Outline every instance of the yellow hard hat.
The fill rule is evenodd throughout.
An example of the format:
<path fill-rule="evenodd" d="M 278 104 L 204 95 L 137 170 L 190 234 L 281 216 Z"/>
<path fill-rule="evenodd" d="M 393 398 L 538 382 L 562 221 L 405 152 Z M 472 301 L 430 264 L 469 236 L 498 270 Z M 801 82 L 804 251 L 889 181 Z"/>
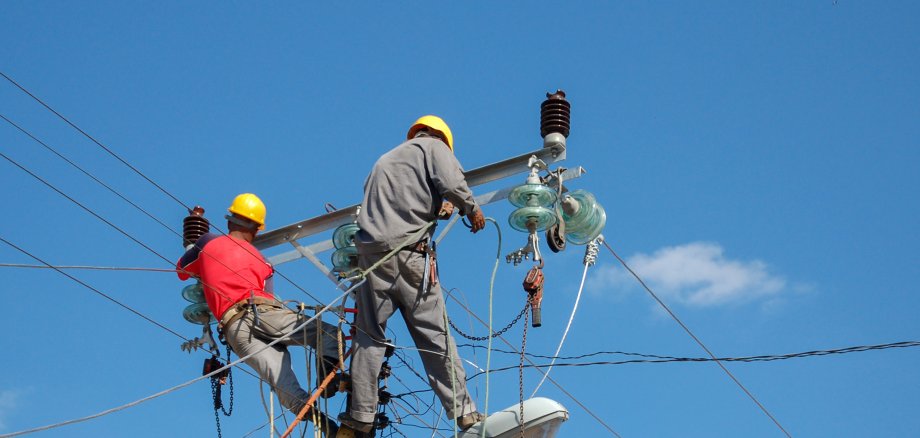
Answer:
<path fill-rule="evenodd" d="M 419 118 L 410 128 L 407 135 L 407 139 L 413 139 L 419 130 L 427 127 L 431 130 L 437 131 L 450 149 L 454 151 L 453 141 L 453 137 L 450 129 L 446 123 L 439 117 L 432 115 L 426 115 Z"/>
<path fill-rule="evenodd" d="M 265 228 L 266 208 L 263 202 L 256 195 L 249 193 L 244 193 L 235 197 L 231 205 L 228 209 L 229 212 L 246 218 L 258 224 L 261 231 Z"/>

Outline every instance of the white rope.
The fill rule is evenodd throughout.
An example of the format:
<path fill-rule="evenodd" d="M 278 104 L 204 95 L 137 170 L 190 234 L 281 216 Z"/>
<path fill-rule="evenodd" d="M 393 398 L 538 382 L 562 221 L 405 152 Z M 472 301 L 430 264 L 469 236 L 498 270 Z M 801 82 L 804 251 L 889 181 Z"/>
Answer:
<path fill-rule="evenodd" d="M 269 407 L 269 416 L 270 420 L 269 434 L 269 438 L 273 438 L 275 433 L 274 418 L 274 391 L 270 388 Z"/>
<path fill-rule="evenodd" d="M 567 324 L 560 341 L 554 354 L 551 362 L 545 373 L 543 375 L 539 383 L 533 391 L 530 397 L 534 397 L 552 370 L 556 360 L 562 348 L 568 334 L 576 313 L 582 293 L 589 265 L 585 265 L 581 279 L 581 281 L 574 305 Z"/>

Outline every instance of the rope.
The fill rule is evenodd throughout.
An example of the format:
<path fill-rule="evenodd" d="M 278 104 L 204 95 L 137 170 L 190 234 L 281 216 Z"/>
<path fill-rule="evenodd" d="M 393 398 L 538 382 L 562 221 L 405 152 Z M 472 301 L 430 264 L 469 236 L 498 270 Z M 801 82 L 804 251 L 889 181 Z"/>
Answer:
<path fill-rule="evenodd" d="M 502 241 L 501 228 L 493 218 L 490 217 L 485 219 L 493 223 L 498 234 L 498 242 L 495 262 L 490 280 L 489 293 L 489 319 L 488 330 L 491 335 L 493 328 L 493 310 L 494 284 L 501 257 L 502 248 Z M 488 341 L 486 365 L 486 375 L 484 411 L 483 413 L 487 418 L 489 414 L 490 374 L 492 343 L 494 336 L 489 336 Z M 486 427 L 482 427 L 481 434 L 481 438 L 485 438 Z"/>
<path fill-rule="evenodd" d="M 603 241 L 601 236 L 588 244 L 586 248 L 586 253 L 584 259 L 584 268 L 576 298 L 574 305 L 565 329 L 553 357 L 558 356 L 562 348 L 573 322 L 585 284 L 586 277 L 589 267 L 593 266 L 596 261 L 599 241 Z M 554 358 L 538 384 L 532 392 L 531 397 L 534 397 L 552 370 L 554 364 L 556 359 Z"/>
<path fill-rule="evenodd" d="M 791 438 L 791 435 L 754 395 L 742 384 L 706 346 L 676 315 L 627 264 L 612 248 L 605 240 L 603 244 L 625 268 L 643 287 L 652 297 L 683 329 L 710 357 L 745 394 L 759 407 L 761 411 L 771 419 L 774 423 L 787 437 Z"/>

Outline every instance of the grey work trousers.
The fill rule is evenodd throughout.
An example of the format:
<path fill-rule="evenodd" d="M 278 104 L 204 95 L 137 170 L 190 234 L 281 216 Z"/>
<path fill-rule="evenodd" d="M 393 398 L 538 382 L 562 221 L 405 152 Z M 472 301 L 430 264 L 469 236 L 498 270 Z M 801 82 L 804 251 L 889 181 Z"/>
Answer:
<path fill-rule="evenodd" d="M 278 343 L 244 361 L 251 367 L 277 392 L 282 405 L 296 414 L 302 409 L 310 395 L 299 384 L 291 365 L 291 355 L 287 347 L 292 346 L 317 347 L 317 322 L 322 323 L 321 355 L 332 358 L 338 358 L 336 326 L 317 320 Z M 254 326 L 254 317 L 251 310 L 231 321 L 224 329 L 224 335 L 235 353 L 241 358 L 261 349 L 273 341 L 285 335 L 310 317 L 296 313 L 287 308 L 258 304 L 259 324 Z"/>
<path fill-rule="evenodd" d="M 358 313 L 356 318 L 357 332 L 353 342 L 355 347 L 351 363 L 352 393 L 350 412 L 352 418 L 362 422 L 373 422 L 378 408 L 378 375 L 383 361 L 386 348 L 384 343 L 387 320 L 397 309 L 401 313 L 411 336 L 419 351 L 430 386 L 438 397 L 450 419 L 476 411 L 476 407 L 469 395 L 466 384 L 466 374 L 459 357 L 454 340 L 446 329 L 445 303 L 439 283 L 431 284 L 428 291 L 422 290 L 423 277 L 425 269 L 425 254 L 404 250 L 397 253 L 367 276 L 367 281 L 359 291 L 356 298 Z M 360 255 L 359 263 L 360 269 L 366 269 L 384 257 L 386 253 Z"/>

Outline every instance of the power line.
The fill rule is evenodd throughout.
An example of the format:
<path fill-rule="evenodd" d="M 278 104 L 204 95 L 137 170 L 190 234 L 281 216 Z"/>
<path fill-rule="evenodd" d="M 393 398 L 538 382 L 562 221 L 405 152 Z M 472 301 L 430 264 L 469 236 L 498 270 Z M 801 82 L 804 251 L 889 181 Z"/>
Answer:
<path fill-rule="evenodd" d="M 0 236 L 0 241 L 21 252 L 31 258 L 39 262 L 44 264 L 49 268 L 53 269 L 70 279 L 76 282 L 129 311 L 153 324 L 188 342 L 187 338 L 138 311 L 94 287 L 76 278 L 60 269 L 49 264 L 42 259 L 38 257 Z"/>
<path fill-rule="evenodd" d="M 787 437 L 792 438 L 792 436 L 753 394 L 737 379 L 711 351 L 677 316 L 627 264 L 612 248 L 605 239 L 602 243 L 624 267 L 643 287 L 652 297 L 684 330 L 737 385 L 775 424 Z"/>
<path fill-rule="evenodd" d="M 159 257 L 168 263 L 173 264 L 170 260 L 160 254 L 155 250 L 142 242 L 119 227 L 68 195 L 56 187 L 5 154 L 0 151 L 0 156 L 23 171 L 75 204 L 98 219 L 102 221 L 133 241 Z"/>
<path fill-rule="evenodd" d="M 27 136 L 50 151 L 69 164 L 80 171 L 88 177 L 104 187 L 117 196 L 161 225 L 180 237 L 182 236 L 162 221 L 130 200 L 126 197 L 84 169 L 35 136 L 31 133 L 1 114 L 0 115 L 1 118 Z"/>
<path fill-rule="evenodd" d="M 161 186 L 148 177 L 117 154 L 83 130 L 32 93 L 0 70 L 0 75 L 33 99 L 90 140 L 97 145 L 156 187 L 162 192 L 189 210 L 191 209 L 180 200 Z"/>
<path fill-rule="evenodd" d="M 648 359 L 633 359 L 612 362 L 608 361 L 572 364 L 566 366 L 603 365 L 614 365 L 636 363 L 702 362 L 722 361 L 727 362 L 766 362 L 809 357 L 847 354 L 851 353 L 902 348 L 911 348 L 920 346 L 920 341 L 902 341 L 891 343 L 855 346 L 833 349 L 819 350 L 773 355 L 765 355 L 734 357 L 709 358 L 705 357 L 679 357 L 617 351 L 600 351 L 587 354 L 572 356 L 550 356 L 526 353 L 530 357 L 546 359 L 567 360 L 575 360 L 602 355 L 619 355 L 641 357 Z M 519 355 L 519 352 L 497 349 L 492 349 L 494 351 L 511 355 Z M 457 347 L 487 348 L 480 345 L 472 344 L 464 344 Z"/>
<path fill-rule="evenodd" d="M 175 269 L 148 268 L 138 267 L 123 267 L 101 266 L 75 265 L 42 265 L 28 264 L 6 263 L 0 263 L 0 267 L 15 268 L 40 269 L 63 269 L 86 270 L 119 271 L 136 271 L 155 272 L 174 273 L 179 272 Z"/>

